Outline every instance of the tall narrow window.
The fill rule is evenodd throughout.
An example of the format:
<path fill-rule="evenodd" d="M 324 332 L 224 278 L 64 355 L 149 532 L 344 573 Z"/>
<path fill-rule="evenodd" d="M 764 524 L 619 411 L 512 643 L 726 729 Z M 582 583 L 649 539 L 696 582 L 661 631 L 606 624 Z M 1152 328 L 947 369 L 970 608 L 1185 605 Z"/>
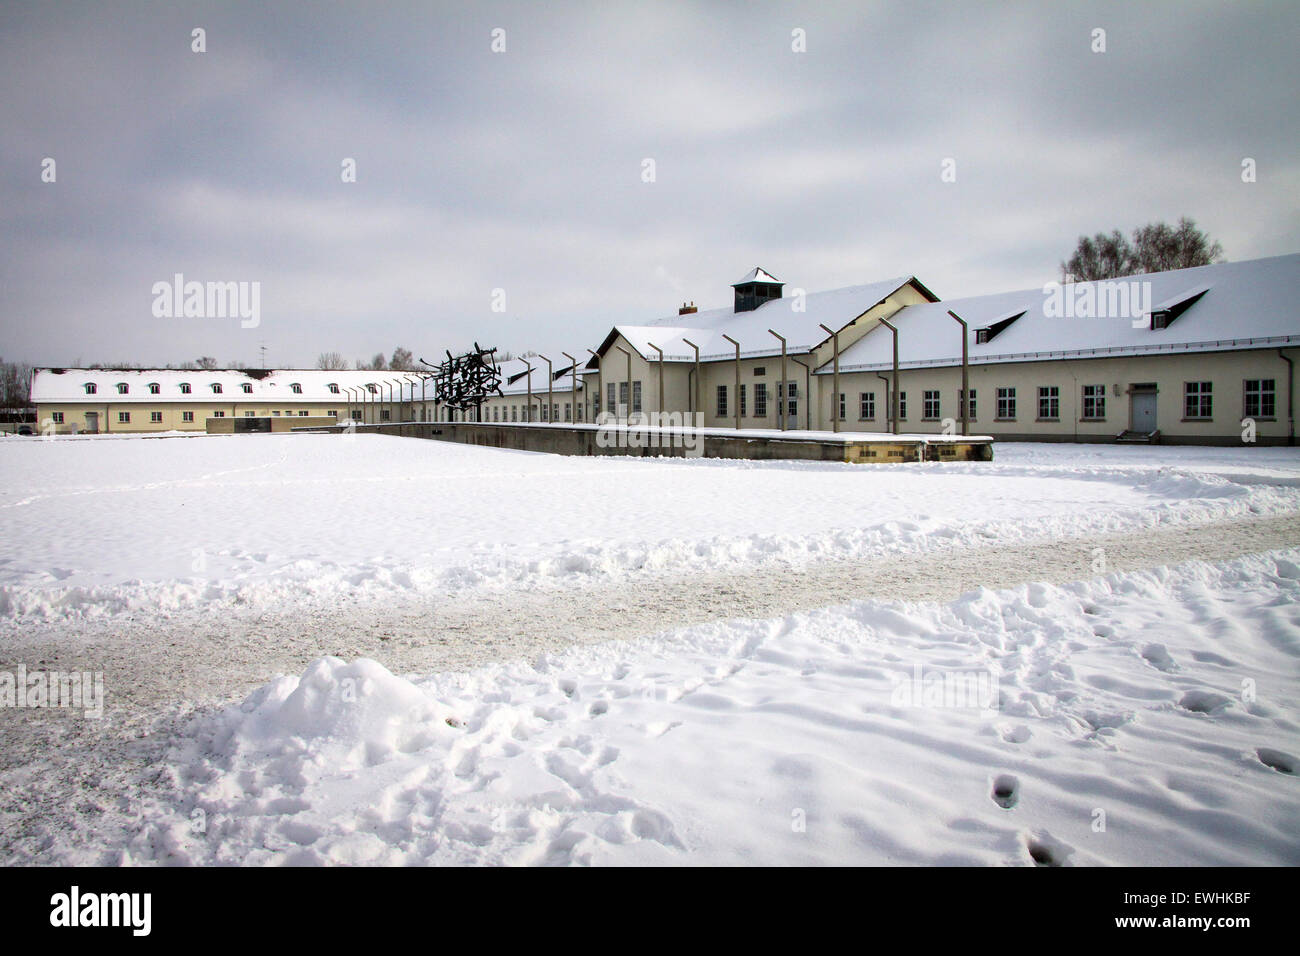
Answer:
<path fill-rule="evenodd" d="M 754 411 L 755 417 L 764 418 L 767 416 L 767 388 L 766 383 L 755 383 L 754 390 Z"/>
<path fill-rule="evenodd" d="M 941 417 L 940 406 L 941 406 L 939 390 L 923 390 L 923 419 L 928 420 L 937 420 Z"/>
<path fill-rule="evenodd" d="M 742 417 L 747 417 L 747 385 L 742 383 L 739 387 L 738 395 L 739 407 L 739 412 Z"/>
<path fill-rule="evenodd" d="M 718 385 L 716 389 L 716 413 L 718 417 L 726 417 L 728 413 L 727 386 L 723 385 Z"/>

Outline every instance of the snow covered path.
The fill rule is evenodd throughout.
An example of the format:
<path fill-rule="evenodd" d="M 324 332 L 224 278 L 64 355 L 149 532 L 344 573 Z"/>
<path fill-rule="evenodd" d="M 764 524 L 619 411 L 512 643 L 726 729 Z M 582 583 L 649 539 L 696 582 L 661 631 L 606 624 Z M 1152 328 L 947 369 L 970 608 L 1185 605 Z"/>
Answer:
<path fill-rule="evenodd" d="M 203 713 L 174 738 L 151 747 L 156 764 L 121 789 L 139 794 L 129 813 L 103 805 L 90 827 L 28 834 L 11 863 L 37 843 L 46 862 L 663 864 L 794 863 L 1237 865 L 1300 863 L 1300 667 L 1300 548 L 1213 565 L 1198 563 L 1065 585 L 1032 584 L 997 592 L 981 589 L 946 604 L 862 602 L 765 620 L 732 620 L 427 678 L 403 680 L 373 661 L 317 660 L 300 677 L 281 677 L 225 711 Z"/>

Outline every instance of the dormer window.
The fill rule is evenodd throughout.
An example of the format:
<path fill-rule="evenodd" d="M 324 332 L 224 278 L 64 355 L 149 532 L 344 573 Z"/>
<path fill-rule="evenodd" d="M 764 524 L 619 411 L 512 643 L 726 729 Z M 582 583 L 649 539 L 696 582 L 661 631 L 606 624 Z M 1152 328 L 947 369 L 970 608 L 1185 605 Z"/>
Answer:
<path fill-rule="evenodd" d="M 246 394 L 250 394 L 253 392 L 253 388 L 251 384 L 247 383 L 243 383 L 241 386 L 242 391 Z"/>
<path fill-rule="evenodd" d="M 85 383 L 84 388 L 87 395 L 92 395 L 97 393 L 97 385 L 94 383 Z"/>
<path fill-rule="evenodd" d="M 116 388 L 118 394 L 124 395 L 129 393 L 129 385 L 126 383 L 117 383 Z"/>
<path fill-rule="evenodd" d="M 149 393 L 155 395 L 160 394 L 160 385 L 157 383 L 149 383 L 148 387 Z"/>
<path fill-rule="evenodd" d="M 180 383 L 179 387 L 182 394 L 191 394 L 191 385 L 188 383 Z"/>
<path fill-rule="evenodd" d="M 975 329 L 975 338 L 976 344 L 985 344 L 989 342 L 1025 314 L 1025 311 L 1016 311 L 1003 316 L 996 320 L 988 326 Z"/>
<path fill-rule="evenodd" d="M 211 387 L 214 394 L 221 394 L 223 390 L 221 383 L 212 383 Z"/>
<path fill-rule="evenodd" d="M 302 388 L 301 384 L 297 383 L 292 383 L 290 387 L 292 392 L 295 394 L 302 394 Z"/>
<path fill-rule="evenodd" d="M 367 383 L 366 388 L 371 394 L 375 393 L 379 390 L 376 385 L 372 383 Z"/>
<path fill-rule="evenodd" d="M 1166 328 L 1185 311 L 1202 297 L 1211 287 L 1207 285 L 1190 288 L 1155 305 L 1151 309 L 1150 330 L 1158 330 Z"/>
<path fill-rule="evenodd" d="M 327 387 L 330 393 L 335 394 L 340 394 L 340 389 L 338 383 L 329 383 Z"/>

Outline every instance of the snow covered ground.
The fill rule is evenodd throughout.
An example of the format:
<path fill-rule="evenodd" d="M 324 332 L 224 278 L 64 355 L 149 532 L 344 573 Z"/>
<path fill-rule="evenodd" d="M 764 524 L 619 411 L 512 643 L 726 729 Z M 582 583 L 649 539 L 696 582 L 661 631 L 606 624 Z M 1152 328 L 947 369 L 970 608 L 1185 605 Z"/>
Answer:
<path fill-rule="evenodd" d="M 62 619 L 246 607 L 331 606 L 399 597 L 615 580 L 640 573 L 751 568 L 1110 532 L 1300 510 L 1300 449 L 1117 448 L 1112 446 L 1000 445 L 993 463 L 877 465 L 560 457 L 381 436 L 286 435 L 121 441 L 9 439 L 0 449 L 0 620 Z"/>
<path fill-rule="evenodd" d="M 739 620 L 462 673 L 407 680 L 368 660 L 319 659 L 300 677 L 280 677 L 237 706 L 196 720 L 170 753 L 174 791 L 154 805 L 115 862 L 250 863 L 796 864 L 1293 865 L 1300 863 L 1300 549 L 1216 565 L 1198 563 L 1059 587 L 1037 584 L 999 592 L 979 590 L 946 605 L 863 602 L 766 621 Z"/>
<path fill-rule="evenodd" d="M 103 721 L 11 708 L 0 713 L 0 863 L 531 863 L 1300 864 L 1300 547 L 1289 547 L 1300 509 L 1300 449 L 999 445 L 994 463 L 883 465 L 567 458 L 379 436 L 308 435 L 135 441 L 8 439 L 0 451 L 0 666 L 76 666 L 109 671 Z M 1181 558 L 1204 556 L 1212 536 L 1235 560 L 1159 567 L 1178 538 Z M 1124 572 L 1092 575 L 1078 556 L 1104 540 Z M 954 582 L 1072 580 L 1084 582 L 959 591 Z M 638 623 L 605 644 L 595 624 L 613 617 Z M 749 620 L 735 609 L 756 588 L 773 597 Z M 927 601 L 838 601 L 922 593 Z M 948 574 L 928 593 L 901 585 Z M 682 604 L 702 580 L 704 609 Z"/>

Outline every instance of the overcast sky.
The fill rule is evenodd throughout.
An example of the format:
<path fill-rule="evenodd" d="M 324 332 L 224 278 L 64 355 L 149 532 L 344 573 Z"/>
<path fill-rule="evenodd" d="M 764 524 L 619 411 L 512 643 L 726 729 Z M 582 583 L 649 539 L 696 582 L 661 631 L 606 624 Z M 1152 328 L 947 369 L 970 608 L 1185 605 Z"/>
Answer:
<path fill-rule="evenodd" d="M 1296 94 L 1300 3 L 592 3 L 4 3 L 0 6 L 0 356 L 41 364 L 178 362 L 204 355 L 259 365 L 310 367 L 324 350 L 362 359 L 400 345 L 426 357 L 478 341 L 505 349 L 583 352 L 618 322 L 643 323 L 672 314 L 684 299 L 706 308 L 730 304 L 730 285 L 756 264 L 808 292 L 913 274 L 943 298 L 1031 287 L 1055 278 L 1079 235 L 1190 215 L 1236 260 L 1300 252 L 1300 162 Z M 238 318 L 155 318 L 152 286 L 178 273 L 191 281 L 260 282 L 260 326 L 243 329 Z M 1257 182 L 1242 183 L 1242 160 L 1256 161 Z M 205 30 L 206 53 L 192 52 L 192 29 Z M 342 163 L 356 160 L 356 183 L 342 182 Z M 44 159 L 55 159 L 56 182 L 42 182 Z M 493 312 L 493 289 L 504 289 L 506 312 Z M 942 181 L 944 160 L 955 160 L 956 182 Z M 1095 28 L 1105 29 L 1105 53 L 1093 52 Z M 806 53 L 792 50 L 795 29 L 805 31 Z M 492 52 L 495 28 L 504 30 L 505 52 Z"/>

